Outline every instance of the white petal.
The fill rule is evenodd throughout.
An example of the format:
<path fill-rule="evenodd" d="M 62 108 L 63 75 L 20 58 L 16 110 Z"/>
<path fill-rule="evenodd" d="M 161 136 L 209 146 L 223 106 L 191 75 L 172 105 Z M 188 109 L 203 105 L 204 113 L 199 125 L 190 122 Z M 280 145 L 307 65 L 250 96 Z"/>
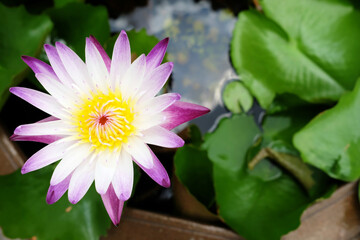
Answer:
<path fill-rule="evenodd" d="M 177 93 L 168 93 L 156 97 L 148 101 L 144 102 L 140 102 L 137 106 L 137 107 L 141 113 L 142 114 L 153 114 L 158 113 L 162 111 L 177 101 L 181 99 L 181 95 Z"/>
<path fill-rule="evenodd" d="M 153 162 L 151 154 L 147 146 L 142 140 L 137 137 L 133 136 L 134 137 L 129 138 L 128 143 L 124 144 L 124 147 L 127 152 L 138 162 L 143 166 L 146 168 L 152 168 L 153 166 Z"/>
<path fill-rule="evenodd" d="M 146 100 L 150 98 L 155 96 L 161 89 L 165 84 L 167 80 L 171 74 L 173 67 L 173 63 L 169 62 L 167 62 L 154 69 L 150 74 L 146 76 L 140 90 L 138 91 L 143 94 L 141 98 Z"/>
<path fill-rule="evenodd" d="M 64 121 L 60 120 L 56 120 L 54 121 L 44 122 L 29 124 L 21 125 L 16 128 L 14 132 L 17 135 L 32 135 L 36 136 L 43 135 L 67 135 L 71 133 L 68 124 L 64 123 Z"/>
<path fill-rule="evenodd" d="M 144 54 L 143 54 L 135 60 L 131 65 L 127 71 L 121 82 L 121 84 L 120 88 L 124 98 L 126 98 L 130 96 L 135 96 L 135 95 L 139 89 L 143 80 L 146 68 L 146 58 Z"/>
<path fill-rule="evenodd" d="M 43 73 L 39 73 L 35 75 L 37 76 L 36 77 L 42 85 L 52 96 L 56 98 L 59 103 L 66 107 L 71 107 L 78 101 L 76 96 L 72 94 L 72 91 L 55 79 L 52 78 L 52 76 Z"/>
<path fill-rule="evenodd" d="M 133 186 L 134 173 L 133 168 L 133 162 L 130 155 L 125 151 L 123 150 L 121 154 L 120 158 L 116 167 L 115 173 L 112 182 L 113 187 L 115 192 L 117 196 L 120 200 L 125 201 L 129 199 L 131 195 Z"/>
<path fill-rule="evenodd" d="M 46 146 L 37 152 L 28 159 L 23 166 L 21 170 L 22 174 L 24 174 L 32 171 L 37 170 L 55 162 L 61 159 L 64 155 L 66 151 L 70 146 L 74 144 L 74 142 L 72 141 L 65 141 L 61 139 Z"/>
<path fill-rule="evenodd" d="M 110 85 L 109 77 L 109 73 L 104 62 L 102 57 L 96 47 L 88 37 L 86 40 L 86 47 L 85 51 L 86 57 L 86 64 L 90 77 L 93 81 L 95 87 L 101 89 L 102 92 L 106 93 L 107 89 Z"/>
<path fill-rule="evenodd" d="M 95 161 L 83 161 L 83 163 L 78 167 L 77 167 L 72 175 L 69 186 L 68 192 L 68 196 L 69 200 L 72 204 L 76 204 L 77 202 L 81 200 L 88 190 L 94 180 L 95 165 Z"/>
<path fill-rule="evenodd" d="M 102 58 L 108 71 L 109 72 L 110 72 L 111 62 L 111 60 L 104 49 L 95 37 L 91 35 L 89 38 L 90 40 L 94 45 L 96 47 Z"/>
<path fill-rule="evenodd" d="M 48 57 L 50 63 L 54 71 L 62 83 L 67 85 L 70 86 L 74 83 L 70 76 L 67 72 L 63 64 L 57 51 L 55 47 L 51 46 L 52 45 L 45 44 L 44 47 L 46 53 Z"/>
<path fill-rule="evenodd" d="M 77 167 L 88 157 L 91 152 L 90 151 L 90 145 L 88 144 L 83 144 L 74 146 L 70 149 L 69 149 L 63 158 L 57 166 L 54 171 L 50 182 L 51 185 L 55 185 L 57 184 L 66 178 Z"/>
<path fill-rule="evenodd" d="M 92 86 L 89 80 L 89 77 L 85 63 L 81 60 L 79 56 L 75 53 L 68 47 L 60 42 L 56 42 L 56 49 L 67 72 L 76 84 L 87 91 L 88 91 L 90 86 L 91 88 Z"/>
<path fill-rule="evenodd" d="M 55 98 L 47 94 L 34 90 L 26 88 L 20 87 L 12 87 L 11 89 L 10 87 L 10 92 L 26 101 L 34 106 L 47 113 L 58 118 L 60 118 L 64 117 L 65 113 L 62 109 L 62 107 L 55 99 Z"/>
<path fill-rule="evenodd" d="M 142 140 L 148 144 L 150 144 L 169 148 L 175 148 L 182 147 L 184 144 L 184 140 L 174 133 L 159 126 L 155 126 L 153 127 L 141 132 L 143 134 L 141 138 L 144 139 Z"/>
<path fill-rule="evenodd" d="M 131 55 L 130 44 L 127 35 L 125 31 L 121 31 L 118 38 L 115 43 L 113 51 L 112 58 L 110 74 L 110 78 L 112 85 L 114 89 L 118 83 L 119 84 L 122 78 L 123 77 L 130 66 L 131 62 Z"/>
<path fill-rule="evenodd" d="M 137 119 L 136 117 L 132 123 L 132 124 L 138 131 L 142 131 L 155 126 L 163 124 L 166 120 L 165 116 L 161 113 L 156 113 L 158 114 L 150 114 L 142 116 L 138 116 Z"/>
<path fill-rule="evenodd" d="M 146 168 L 140 163 L 135 160 L 134 160 L 139 167 L 144 171 L 156 182 L 160 185 L 164 187 L 170 187 L 170 180 L 166 170 L 156 156 L 152 151 L 150 148 L 149 150 L 151 154 L 154 165 L 152 168 Z"/>
<path fill-rule="evenodd" d="M 98 156 L 96 160 L 95 179 L 95 185 L 96 189 L 99 194 L 105 194 L 107 191 L 115 172 L 117 162 L 118 158 L 118 154 L 112 153 L 106 153 L 108 154 L 104 154 L 98 155 Z"/>

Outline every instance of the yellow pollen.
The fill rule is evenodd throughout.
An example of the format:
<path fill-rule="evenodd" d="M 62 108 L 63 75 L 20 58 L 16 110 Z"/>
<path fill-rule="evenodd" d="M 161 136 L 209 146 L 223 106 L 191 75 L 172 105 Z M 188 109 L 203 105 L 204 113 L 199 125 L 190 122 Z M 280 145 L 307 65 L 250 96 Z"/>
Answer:
<path fill-rule="evenodd" d="M 100 151 L 107 149 L 112 150 L 117 148 L 121 148 L 122 144 L 127 142 L 129 136 L 134 134 L 135 130 L 134 126 L 132 124 L 135 114 L 133 110 L 134 103 L 131 99 L 123 100 L 120 93 L 115 93 L 111 92 L 107 94 L 101 93 L 96 93 L 89 97 L 83 98 L 83 101 L 81 105 L 77 106 L 77 110 L 72 113 L 74 117 L 73 120 L 77 133 L 78 138 L 83 142 L 90 143 L 93 149 L 91 150 Z"/>

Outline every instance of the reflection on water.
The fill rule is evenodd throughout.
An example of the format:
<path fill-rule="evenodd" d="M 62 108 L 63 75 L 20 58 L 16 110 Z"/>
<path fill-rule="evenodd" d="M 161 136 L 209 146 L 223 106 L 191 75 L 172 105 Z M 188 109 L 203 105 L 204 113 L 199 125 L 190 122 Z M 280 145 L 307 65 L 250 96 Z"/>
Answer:
<path fill-rule="evenodd" d="M 221 92 L 224 82 L 230 79 L 237 78 L 231 67 L 229 57 L 229 45 L 233 29 L 236 19 L 231 13 L 225 10 L 215 11 L 211 9 L 210 3 L 202 1 L 196 4 L 191 0 L 150 0 L 147 6 L 138 8 L 132 13 L 128 15 L 122 16 L 114 20 L 110 20 L 111 30 L 117 32 L 123 29 L 127 30 L 135 28 L 136 29 L 146 28 L 148 34 L 154 35 L 161 39 L 166 37 L 170 37 L 170 43 L 168 49 L 168 60 L 174 62 L 173 79 L 171 90 L 180 93 L 184 101 L 188 101 L 203 105 L 211 109 L 215 109 L 217 105 L 221 104 Z"/>

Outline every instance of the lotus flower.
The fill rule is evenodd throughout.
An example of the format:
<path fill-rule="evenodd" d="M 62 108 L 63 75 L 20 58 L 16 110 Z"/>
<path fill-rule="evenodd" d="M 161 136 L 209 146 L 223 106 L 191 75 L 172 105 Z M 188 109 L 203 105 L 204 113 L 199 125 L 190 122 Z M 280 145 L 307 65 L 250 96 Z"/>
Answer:
<path fill-rule="evenodd" d="M 15 130 L 11 140 L 42 142 L 48 144 L 28 159 L 21 169 L 23 174 L 39 169 L 60 160 L 52 175 L 46 201 L 50 204 L 56 202 L 67 190 L 69 200 L 73 205 L 80 201 L 95 180 L 96 191 L 100 194 L 108 214 L 115 225 L 119 223 L 124 202 L 130 198 L 133 185 L 133 161 L 156 182 L 165 188 L 171 186 L 167 172 L 147 144 L 171 148 L 183 147 L 184 141 L 170 130 L 183 123 L 207 113 L 208 109 L 198 105 L 180 101 L 180 95 L 176 93 L 169 93 L 157 96 L 172 72 L 173 64 L 169 62 L 161 64 L 168 44 L 167 38 L 158 43 L 147 56 L 143 54 L 131 63 L 130 45 L 126 32 L 122 31 L 115 44 L 111 60 L 96 39 L 92 36 L 86 39 L 86 64 L 70 48 L 58 41 L 54 46 L 44 45 L 51 66 L 35 58 L 23 56 L 23 60 L 34 72 L 36 77 L 49 94 L 22 87 L 12 87 L 10 92 L 52 116 L 38 122 L 19 126 Z"/>

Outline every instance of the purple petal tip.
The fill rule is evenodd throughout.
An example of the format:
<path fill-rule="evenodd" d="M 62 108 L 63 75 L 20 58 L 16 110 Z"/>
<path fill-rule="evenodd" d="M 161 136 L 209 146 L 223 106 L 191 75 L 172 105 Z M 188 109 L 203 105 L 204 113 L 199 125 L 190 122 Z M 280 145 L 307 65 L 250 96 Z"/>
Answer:
<path fill-rule="evenodd" d="M 12 135 L 8 138 L 12 141 L 16 141 L 16 139 L 17 135 L 15 134 Z"/>
<path fill-rule="evenodd" d="M 205 107 L 202 108 L 204 108 L 203 112 L 204 110 L 205 114 L 210 112 L 211 110 L 209 108 Z"/>
<path fill-rule="evenodd" d="M 185 142 L 182 138 L 181 141 L 179 145 L 181 145 L 178 147 L 183 147 L 185 143 Z"/>
<path fill-rule="evenodd" d="M 181 98 L 181 96 L 178 92 L 176 95 L 176 100 L 180 100 Z"/>
<path fill-rule="evenodd" d="M 122 201 L 126 201 L 131 197 L 129 196 L 131 195 L 127 196 L 122 193 L 121 193 L 119 197 L 119 200 Z"/>
<path fill-rule="evenodd" d="M 21 169 L 21 174 L 25 174 L 29 172 L 28 171 L 26 167 L 25 168 L 25 164 Z"/>
<path fill-rule="evenodd" d="M 166 188 L 169 188 L 171 186 L 171 182 L 166 179 L 163 179 L 162 182 L 162 186 Z"/>
<path fill-rule="evenodd" d="M 22 126 L 18 126 L 14 131 L 15 136 L 16 135 L 19 135 L 19 131 L 20 133 L 21 131 Z"/>
<path fill-rule="evenodd" d="M 166 44 L 168 44 L 169 40 L 169 37 L 167 37 L 162 40 L 161 41 Z"/>
<path fill-rule="evenodd" d="M 44 49 L 47 50 L 53 47 L 54 46 L 52 46 L 48 44 L 44 44 Z"/>
<path fill-rule="evenodd" d="M 24 55 L 20 57 L 22 58 L 21 59 L 25 62 L 26 62 L 30 59 L 32 58 L 29 56 Z"/>
<path fill-rule="evenodd" d="M 55 42 L 55 47 L 58 48 L 63 49 L 67 49 L 68 47 L 64 44 L 60 42 Z"/>
<path fill-rule="evenodd" d="M 14 94 L 15 88 L 16 87 L 10 87 L 9 90 L 9 92 Z"/>
<path fill-rule="evenodd" d="M 69 198 L 69 202 L 74 205 L 78 203 L 79 201 L 80 200 L 70 199 Z"/>
<path fill-rule="evenodd" d="M 53 191 L 47 195 L 46 200 L 47 204 L 51 205 L 52 204 L 56 202 L 54 196 L 55 192 L 54 194 L 54 191 Z"/>

